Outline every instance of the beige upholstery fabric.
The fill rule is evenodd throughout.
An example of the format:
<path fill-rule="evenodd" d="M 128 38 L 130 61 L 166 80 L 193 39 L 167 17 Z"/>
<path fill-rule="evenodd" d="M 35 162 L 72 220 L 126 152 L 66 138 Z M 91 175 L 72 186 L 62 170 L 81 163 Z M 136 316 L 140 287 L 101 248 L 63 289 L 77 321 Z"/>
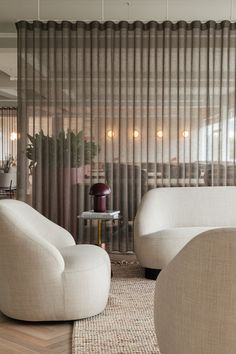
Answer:
<path fill-rule="evenodd" d="M 187 187 L 183 188 L 161 188 L 153 189 L 145 194 L 139 207 L 134 224 L 134 238 L 135 252 L 141 265 L 148 268 L 161 269 L 166 266 L 181 249 L 193 238 L 199 234 L 210 229 L 221 227 L 229 227 L 236 226 L 236 187 Z"/>
<path fill-rule="evenodd" d="M 14 200 L 0 200 L 0 207 L 0 310 L 6 315 L 17 319 L 35 321 L 60 320 L 67 320 L 78 319 L 95 315 L 103 311 L 107 302 L 110 284 L 110 262 L 108 254 L 101 248 L 91 245 L 76 245 L 72 236 L 65 230 L 44 217 L 28 205 L 22 202 Z"/>
<path fill-rule="evenodd" d="M 211 230 L 201 234 L 188 243 L 160 274 L 157 280 L 155 295 L 155 324 L 158 342 L 162 354 L 236 354 L 236 348 L 236 265 L 236 228 Z"/>

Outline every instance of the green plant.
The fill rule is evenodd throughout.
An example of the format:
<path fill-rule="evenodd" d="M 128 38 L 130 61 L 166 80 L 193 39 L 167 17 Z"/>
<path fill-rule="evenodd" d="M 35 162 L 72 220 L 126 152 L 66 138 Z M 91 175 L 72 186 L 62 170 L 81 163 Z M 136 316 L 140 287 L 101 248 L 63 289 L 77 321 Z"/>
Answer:
<path fill-rule="evenodd" d="M 29 168 L 32 173 L 32 168 L 39 164 L 49 163 L 50 166 L 59 167 L 78 167 L 92 163 L 100 148 L 93 142 L 85 139 L 83 131 L 76 133 L 70 130 L 66 132 L 62 131 L 56 136 L 45 135 L 42 129 L 39 132 L 32 136 L 28 134 L 29 143 L 27 144 L 26 151 L 26 156 L 30 161 Z"/>

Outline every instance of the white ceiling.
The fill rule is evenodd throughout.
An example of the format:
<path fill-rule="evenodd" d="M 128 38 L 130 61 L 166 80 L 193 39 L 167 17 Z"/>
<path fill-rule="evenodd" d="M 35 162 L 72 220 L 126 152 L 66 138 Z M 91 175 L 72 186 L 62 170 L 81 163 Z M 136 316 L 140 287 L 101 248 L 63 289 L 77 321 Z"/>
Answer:
<path fill-rule="evenodd" d="M 96 20 L 144 20 L 157 20 L 162 21 L 168 18 L 173 21 L 180 20 L 201 20 L 205 21 L 210 19 L 219 21 L 225 19 L 236 18 L 236 0 L 164 0 L 0 0 L 0 32 L 15 32 L 15 27 L 14 23 L 19 20 L 30 20 L 34 19 L 47 20 Z"/>
<path fill-rule="evenodd" d="M 146 21 L 153 20 L 162 21 L 168 19 L 173 21 L 182 20 L 200 20 L 205 21 L 210 19 L 218 21 L 226 19 L 232 20 L 236 18 L 236 0 L 150 0 L 0 0 L 0 106 L 16 105 L 16 88 L 17 82 L 15 79 L 17 75 L 16 52 L 16 33 L 15 22 L 22 20 L 29 20 L 38 19 L 43 21 L 50 20 L 82 20 L 86 21 L 99 20 L 112 20 L 116 21 L 123 20 L 141 20 Z"/>

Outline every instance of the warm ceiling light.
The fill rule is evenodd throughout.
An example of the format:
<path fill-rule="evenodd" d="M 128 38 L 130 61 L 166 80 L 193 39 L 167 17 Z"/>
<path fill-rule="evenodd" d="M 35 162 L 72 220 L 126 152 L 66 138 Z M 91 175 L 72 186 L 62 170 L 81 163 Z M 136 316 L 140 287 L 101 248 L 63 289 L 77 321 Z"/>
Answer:
<path fill-rule="evenodd" d="M 15 140 L 17 139 L 17 133 L 13 132 L 11 132 L 10 136 L 10 140 L 14 141 Z"/>
<path fill-rule="evenodd" d="M 163 136 L 163 132 L 164 131 L 161 130 L 157 131 L 157 136 L 158 138 L 162 138 Z"/>
<path fill-rule="evenodd" d="M 189 135 L 189 133 L 186 129 L 185 132 L 184 130 L 182 134 L 184 138 L 187 138 Z"/>
<path fill-rule="evenodd" d="M 107 135 L 109 138 L 113 138 L 115 135 L 115 134 L 113 130 L 109 130 L 107 133 Z"/>
<path fill-rule="evenodd" d="M 139 136 L 139 132 L 136 130 L 133 131 L 133 136 L 134 138 L 138 138 Z"/>

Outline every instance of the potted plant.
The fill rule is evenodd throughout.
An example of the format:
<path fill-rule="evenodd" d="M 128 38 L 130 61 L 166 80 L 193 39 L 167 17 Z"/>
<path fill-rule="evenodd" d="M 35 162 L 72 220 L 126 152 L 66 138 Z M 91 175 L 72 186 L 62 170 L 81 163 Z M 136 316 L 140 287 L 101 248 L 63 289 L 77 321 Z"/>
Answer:
<path fill-rule="evenodd" d="M 39 165 L 44 168 L 50 167 L 63 169 L 66 178 L 70 175 L 73 183 L 79 183 L 86 171 L 88 172 L 92 162 L 99 151 L 99 147 L 92 141 L 88 141 L 84 136 L 83 131 L 76 133 L 70 130 L 60 132 L 57 136 L 51 136 L 44 134 L 43 130 L 40 130 L 39 133 L 34 134 L 33 136 L 28 134 L 29 142 L 26 148 L 26 155 L 30 162 L 29 167 L 31 175 L 33 171 L 33 168 Z"/>

